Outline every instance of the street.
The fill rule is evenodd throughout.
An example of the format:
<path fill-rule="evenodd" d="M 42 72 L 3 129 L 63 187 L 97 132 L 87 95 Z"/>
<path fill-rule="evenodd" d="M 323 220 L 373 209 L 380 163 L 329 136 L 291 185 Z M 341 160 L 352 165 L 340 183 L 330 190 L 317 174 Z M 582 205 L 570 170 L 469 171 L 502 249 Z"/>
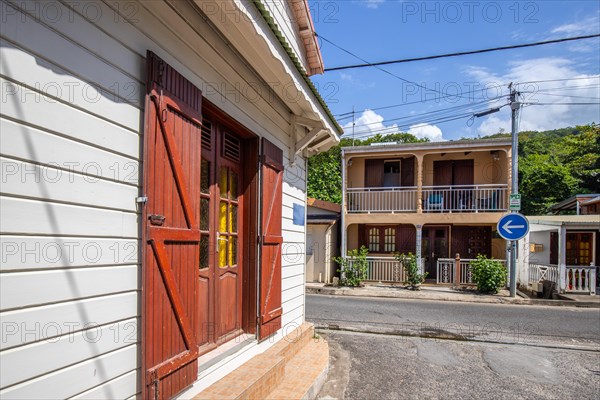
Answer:
<path fill-rule="evenodd" d="M 353 298 L 307 295 L 307 319 L 319 327 L 318 332 L 330 343 L 330 368 L 328 379 L 319 395 L 318 399 L 343 399 L 486 398 L 539 398 L 591 399 L 600 397 L 600 310 L 553 307 L 517 306 L 390 299 Z"/>

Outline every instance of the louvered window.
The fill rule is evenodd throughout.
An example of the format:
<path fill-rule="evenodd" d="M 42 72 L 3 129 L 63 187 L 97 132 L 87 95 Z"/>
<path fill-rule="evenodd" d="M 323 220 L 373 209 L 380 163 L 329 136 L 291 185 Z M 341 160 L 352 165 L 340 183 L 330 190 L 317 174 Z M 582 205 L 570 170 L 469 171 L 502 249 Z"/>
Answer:
<path fill-rule="evenodd" d="M 205 149 L 209 151 L 212 149 L 211 132 L 212 127 L 212 123 L 206 119 L 203 119 L 202 128 L 201 127 L 202 141 L 202 147 Z"/>
<path fill-rule="evenodd" d="M 222 156 L 232 161 L 236 162 L 240 161 L 240 142 L 237 138 L 232 135 L 225 133 L 223 137 Z"/>

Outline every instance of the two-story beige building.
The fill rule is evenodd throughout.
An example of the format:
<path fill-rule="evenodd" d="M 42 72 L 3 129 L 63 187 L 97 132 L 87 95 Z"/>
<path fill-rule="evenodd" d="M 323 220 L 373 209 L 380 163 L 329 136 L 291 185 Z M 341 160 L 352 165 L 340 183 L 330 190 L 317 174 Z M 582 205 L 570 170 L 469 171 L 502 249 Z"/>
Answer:
<path fill-rule="evenodd" d="M 401 144 L 388 143 L 342 148 L 342 254 L 363 245 L 369 249 L 369 281 L 402 281 L 402 272 L 397 269 L 392 257 L 396 253 L 416 253 L 423 268 L 428 274 L 427 279 L 434 279 L 439 283 L 449 283 L 454 281 L 452 264 L 457 253 L 463 260 L 475 258 L 479 254 L 498 259 L 506 259 L 506 242 L 495 233 L 497 221 L 508 209 L 511 174 L 511 141 L 506 139 L 484 139 L 443 142 L 408 143 Z M 470 273 L 467 266 L 461 274 L 461 283 L 470 282 Z"/>

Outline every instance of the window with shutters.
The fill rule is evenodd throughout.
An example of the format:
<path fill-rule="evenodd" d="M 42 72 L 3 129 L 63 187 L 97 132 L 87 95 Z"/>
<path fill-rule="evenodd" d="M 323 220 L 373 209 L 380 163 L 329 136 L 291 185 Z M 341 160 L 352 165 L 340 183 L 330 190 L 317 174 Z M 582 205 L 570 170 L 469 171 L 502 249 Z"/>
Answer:
<path fill-rule="evenodd" d="M 364 246 L 368 248 L 369 252 L 374 253 L 414 253 L 416 249 L 416 229 L 413 225 L 407 224 L 391 225 L 384 226 L 376 225 L 360 225 L 359 230 L 360 234 L 359 239 L 359 246 Z"/>

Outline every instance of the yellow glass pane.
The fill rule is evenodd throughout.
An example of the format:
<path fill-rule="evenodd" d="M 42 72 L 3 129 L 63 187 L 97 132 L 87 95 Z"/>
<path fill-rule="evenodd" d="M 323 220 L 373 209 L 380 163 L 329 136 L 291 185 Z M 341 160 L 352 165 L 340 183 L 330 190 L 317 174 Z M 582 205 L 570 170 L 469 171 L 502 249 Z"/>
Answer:
<path fill-rule="evenodd" d="M 219 220 L 219 231 L 222 232 L 227 232 L 227 203 L 222 201 L 221 203 L 220 201 Z"/>
<path fill-rule="evenodd" d="M 220 268 L 228 266 L 227 265 L 227 244 L 226 237 L 222 237 L 218 239 L 219 261 L 219 266 Z"/>
<path fill-rule="evenodd" d="M 221 167 L 220 172 L 220 184 L 219 182 L 220 190 L 220 197 L 223 198 L 227 198 L 227 194 L 228 188 L 227 184 L 228 178 L 228 169 L 225 167 Z"/>

